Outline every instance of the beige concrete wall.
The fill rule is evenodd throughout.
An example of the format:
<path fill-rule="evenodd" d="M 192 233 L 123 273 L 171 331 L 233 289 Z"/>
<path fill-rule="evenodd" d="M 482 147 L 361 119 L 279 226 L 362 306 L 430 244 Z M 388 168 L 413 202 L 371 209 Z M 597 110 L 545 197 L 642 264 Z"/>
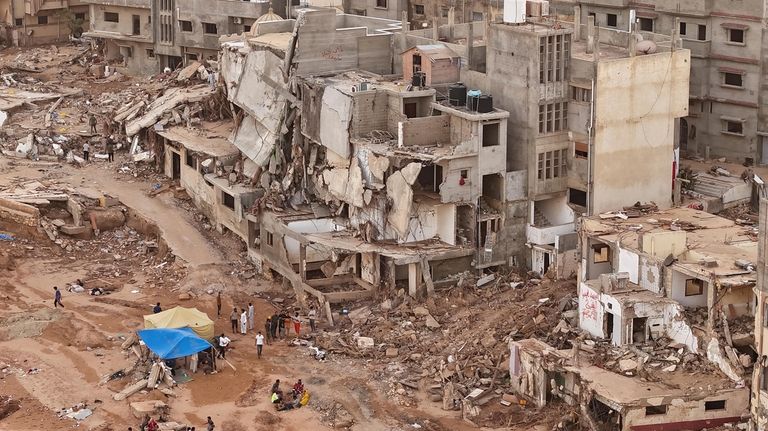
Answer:
<path fill-rule="evenodd" d="M 730 390 L 719 394 L 711 395 L 701 399 L 694 399 L 688 400 L 681 398 L 668 397 L 660 399 L 649 399 L 647 405 L 657 405 L 664 404 L 668 405 L 668 412 L 664 415 L 654 415 L 646 416 L 645 411 L 645 405 L 629 407 L 624 417 L 624 424 L 623 431 L 629 431 L 635 426 L 706 420 L 711 420 L 721 418 L 738 418 L 748 413 L 749 403 L 749 392 L 747 388 Z M 725 400 L 725 409 L 721 410 L 705 411 L 705 401 Z"/>
<path fill-rule="evenodd" d="M 593 189 L 590 197 L 592 214 L 617 209 L 635 202 L 654 202 L 662 208 L 671 206 L 673 148 L 674 144 L 674 118 L 687 115 L 690 66 L 690 50 L 678 50 L 673 52 L 603 61 L 598 62 L 595 97 L 595 133 L 592 155 Z"/>
<path fill-rule="evenodd" d="M 140 22 L 140 37 L 147 38 L 150 42 L 152 39 L 152 26 L 150 22 L 151 11 L 149 9 L 99 5 L 91 5 L 92 31 L 100 31 L 118 33 L 124 35 L 132 35 L 133 31 L 133 15 L 139 16 Z M 119 22 L 115 23 L 105 21 L 105 13 L 117 13 L 119 17 Z"/>

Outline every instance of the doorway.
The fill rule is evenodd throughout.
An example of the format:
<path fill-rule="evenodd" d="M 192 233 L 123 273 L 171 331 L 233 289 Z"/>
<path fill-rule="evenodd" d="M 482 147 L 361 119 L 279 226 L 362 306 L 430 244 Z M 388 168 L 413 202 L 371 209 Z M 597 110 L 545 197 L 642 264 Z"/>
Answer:
<path fill-rule="evenodd" d="M 647 318 L 644 317 L 640 318 L 633 318 L 632 323 L 632 343 L 639 344 L 647 342 Z"/>
<path fill-rule="evenodd" d="M 613 340 L 615 315 L 607 310 L 605 313 L 605 338 L 609 340 Z"/>
<path fill-rule="evenodd" d="M 172 152 L 172 180 L 176 180 L 180 179 L 180 168 L 181 170 L 180 154 L 175 152 Z"/>
<path fill-rule="evenodd" d="M 688 143 L 689 132 L 688 127 L 688 123 L 686 119 L 680 119 L 679 128 L 679 146 L 681 151 L 687 151 Z"/>

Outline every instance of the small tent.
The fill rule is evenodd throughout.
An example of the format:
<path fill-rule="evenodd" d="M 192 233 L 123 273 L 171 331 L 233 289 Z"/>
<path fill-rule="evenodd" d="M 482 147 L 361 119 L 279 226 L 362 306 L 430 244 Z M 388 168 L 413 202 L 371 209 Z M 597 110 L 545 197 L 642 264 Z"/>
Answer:
<path fill-rule="evenodd" d="M 190 356 L 207 349 L 211 347 L 210 343 L 199 337 L 191 328 L 182 328 L 178 329 L 146 329 L 138 331 L 138 335 L 145 343 L 148 348 L 162 359 L 172 359 Z"/>
<path fill-rule="evenodd" d="M 174 308 L 154 314 L 144 316 L 144 325 L 146 329 L 157 328 L 180 328 L 189 327 L 199 336 L 204 339 L 209 340 L 213 339 L 214 335 L 214 322 L 208 318 L 207 314 L 204 313 L 195 308 L 174 307 Z"/>

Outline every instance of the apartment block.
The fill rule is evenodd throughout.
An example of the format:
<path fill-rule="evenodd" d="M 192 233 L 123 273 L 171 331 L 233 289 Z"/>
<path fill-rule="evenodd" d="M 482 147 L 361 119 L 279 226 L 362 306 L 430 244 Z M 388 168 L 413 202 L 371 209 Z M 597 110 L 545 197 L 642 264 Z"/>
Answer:
<path fill-rule="evenodd" d="M 518 23 L 491 22 L 485 32 L 468 24 L 440 27 L 438 36 L 448 35 L 448 45 L 463 57 L 460 79 L 467 87 L 492 96 L 495 104 L 510 113 L 507 131 L 507 172 L 511 191 L 519 190 L 514 197 L 507 200 L 507 224 L 500 235 L 507 244 L 511 257 L 541 273 L 553 269 L 557 275 L 566 277 L 575 273 L 575 220 L 582 214 L 591 215 L 632 205 L 636 202 L 653 202 L 664 208 L 671 206 L 676 155 L 675 148 L 677 119 L 688 114 L 687 99 L 690 69 L 690 53 L 669 35 L 607 31 L 589 23 L 575 26 L 556 20 L 529 17 Z M 430 37 L 430 30 L 408 32 L 409 38 Z M 451 36 L 472 39 L 473 43 L 452 43 Z M 638 50 L 637 44 L 644 40 L 653 52 Z M 525 241 L 519 241 L 523 229 Z"/>
<path fill-rule="evenodd" d="M 636 23 L 639 31 L 669 34 L 674 31 L 682 37 L 683 47 L 691 51 L 691 80 L 689 100 L 689 114 L 681 120 L 678 129 L 680 149 L 691 156 L 726 157 L 736 162 L 762 164 L 768 163 L 768 148 L 765 100 L 766 95 L 764 71 L 761 59 L 765 58 L 765 31 L 766 5 L 761 1 L 698 0 L 678 1 L 652 0 L 640 2 L 626 1 L 568 1 L 558 0 L 550 3 L 560 11 L 566 11 L 568 6 L 581 5 L 580 23 L 585 24 L 588 17 L 593 16 L 599 27 L 627 33 L 630 23 Z"/>
<path fill-rule="evenodd" d="M 25 46 L 43 44 L 67 40 L 71 34 L 78 38 L 89 26 L 88 4 L 81 0 L 0 0 L 0 42 L 14 46 Z"/>
<path fill-rule="evenodd" d="M 104 42 L 104 52 L 109 60 L 119 59 L 126 70 L 131 73 L 157 73 L 167 67 L 173 69 L 193 61 L 216 61 L 218 54 L 220 36 L 249 32 L 257 21 L 283 19 L 278 13 L 285 14 L 285 3 L 250 2 L 234 0 L 219 0 L 211 2 L 196 0 L 83 0 L 91 5 L 91 18 L 94 24 L 88 35 Z"/>

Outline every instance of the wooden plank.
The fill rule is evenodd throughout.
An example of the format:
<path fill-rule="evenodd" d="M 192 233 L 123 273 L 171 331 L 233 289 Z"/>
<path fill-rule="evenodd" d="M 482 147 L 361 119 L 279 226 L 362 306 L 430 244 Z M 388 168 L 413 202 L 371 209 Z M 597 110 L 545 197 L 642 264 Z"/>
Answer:
<path fill-rule="evenodd" d="M 114 395 L 113 398 L 116 401 L 121 401 L 138 392 L 146 388 L 147 384 L 147 379 L 143 379 L 133 384 L 128 386 L 120 392 Z"/>
<path fill-rule="evenodd" d="M 421 265 L 423 278 L 426 285 L 427 296 L 431 296 L 434 295 L 435 289 L 431 274 L 429 263 L 427 258 L 425 257 L 422 261 Z"/>

